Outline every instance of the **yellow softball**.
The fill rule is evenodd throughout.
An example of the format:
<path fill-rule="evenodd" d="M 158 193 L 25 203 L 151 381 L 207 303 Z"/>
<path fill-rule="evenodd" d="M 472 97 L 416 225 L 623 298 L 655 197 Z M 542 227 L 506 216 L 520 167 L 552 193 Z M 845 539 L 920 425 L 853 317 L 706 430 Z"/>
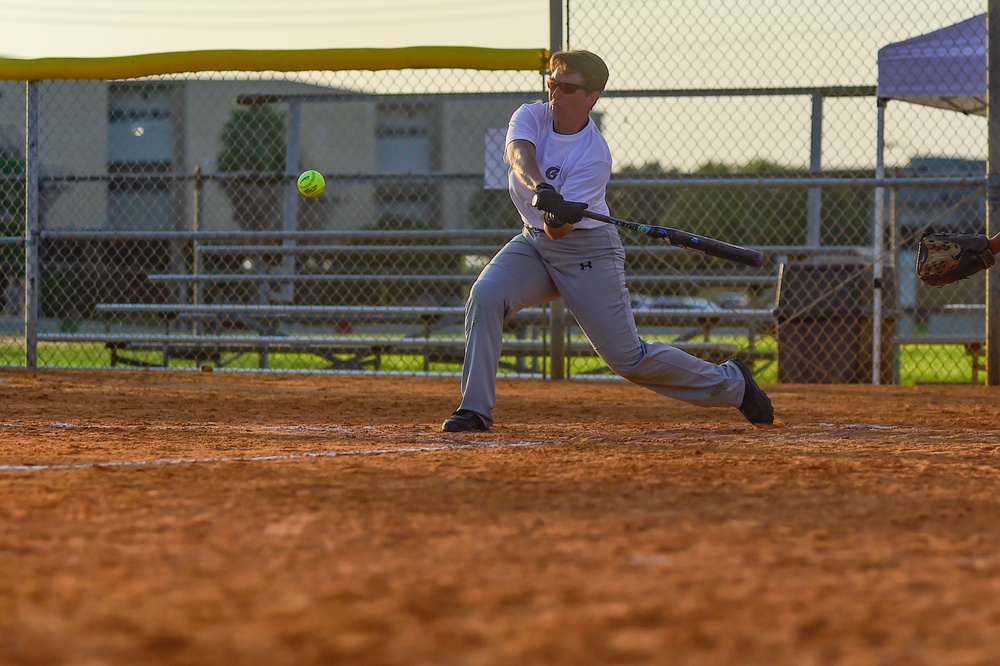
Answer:
<path fill-rule="evenodd" d="M 297 183 L 298 189 L 303 196 L 311 198 L 318 196 L 325 190 L 325 179 L 323 175 L 315 170 L 306 170 L 298 178 Z"/>

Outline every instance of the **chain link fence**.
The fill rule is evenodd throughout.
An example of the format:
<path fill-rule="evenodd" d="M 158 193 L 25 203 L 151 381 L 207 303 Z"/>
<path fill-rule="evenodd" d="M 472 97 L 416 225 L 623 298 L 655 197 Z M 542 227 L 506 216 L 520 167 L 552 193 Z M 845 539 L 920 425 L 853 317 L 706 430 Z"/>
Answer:
<path fill-rule="evenodd" d="M 218 72 L 128 80 L 44 81 L 38 84 L 40 188 L 38 363 L 39 367 L 198 367 L 208 364 L 233 369 L 454 372 L 462 360 L 464 298 L 479 269 L 518 227 L 502 197 L 483 188 L 486 129 L 504 127 L 512 107 L 542 98 L 541 48 L 534 71 L 410 70 L 273 73 Z M 534 322 L 511 324 L 512 368 L 538 368 L 545 343 Z M 11 297 L 4 349 L 9 366 L 24 365 L 23 314 Z M 6 181 L 13 202 L 23 200 L 24 129 L 11 143 L 12 162 L 19 170 Z M 307 167 L 324 173 L 328 187 L 320 197 L 304 198 L 296 189 L 296 176 Z M 1 98 L 24 116 L 24 84 L 7 83 Z M 23 251 L 11 244 L 8 278 L 16 284 L 24 272 Z M 24 204 L 11 207 L 9 235 L 21 235 Z"/>
<path fill-rule="evenodd" d="M 961 86 L 971 82 L 985 90 L 985 1 L 816 3 L 799 0 L 729 3 L 573 0 L 567 7 L 565 31 L 569 48 L 588 48 L 606 56 L 611 64 L 610 94 L 599 105 L 617 166 L 611 197 L 617 212 L 765 249 L 769 263 L 749 279 L 739 280 L 742 271 L 690 257 L 657 265 L 630 259 L 633 273 L 675 273 L 677 283 L 649 294 L 652 300 L 683 297 L 707 311 L 721 305 L 736 322 L 732 308 L 774 309 L 758 333 L 734 331 L 741 352 L 756 358 L 763 377 L 784 382 L 980 382 L 985 333 L 984 275 L 942 290 L 920 286 L 913 272 L 917 239 L 927 229 L 983 233 L 985 229 L 985 166 L 988 130 L 981 100 Z M 905 180 L 907 186 L 876 187 L 879 178 Z M 635 282 L 632 289 L 645 294 L 653 289 Z M 898 87 L 884 96 L 887 82 Z"/>
<path fill-rule="evenodd" d="M 49 79 L 37 83 L 39 126 L 37 365 L 41 367 L 147 367 L 453 374 L 462 370 L 464 300 L 480 268 L 521 226 L 496 169 L 507 119 L 518 104 L 545 98 L 542 71 L 421 68 L 370 71 L 360 68 L 340 71 L 216 71 L 104 80 Z M 753 270 L 663 245 L 623 229 L 632 302 L 643 337 L 667 340 L 711 361 L 739 355 L 751 361 L 764 382 L 979 382 L 984 338 L 983 277 L 939 291 L 917 285 L 912 270 L 915 239 L 927 228 L 983 232 L 986 123 L 983 117 L 894 100 L 886 102 L 879 132 L 879 51 L 888 45 L 963 21 L 985 11 L 985 2 L 812 3 L 801 1 L 727 3 L 570 0 L 562 7 L 564 44 L 597 52 L 607 59 L 613 76 L 595 112 L 616 161 L 608 199 L 615 217 L 685 229 L 765 251 L 765 267 Z M 0 331 L 2 365 L 24 368 L 31 320 L 25 286 L 25 82 L 0 81 L 3 309 Z M 501 372 L 513 376 L 607 376 L 584 337 L 558 306 L 523 311 L 509 321 Z M 295 178 L 305 168 L 325 174 L 326 192 L 310 200 L 296 193 Z M 879 174 L 879 136 L 884 133 L 884 173 Z M 937 79 L 955 78 L 946 69 L 929 72 Z M 872 278 L 883 264 L 880 290 Z"/>

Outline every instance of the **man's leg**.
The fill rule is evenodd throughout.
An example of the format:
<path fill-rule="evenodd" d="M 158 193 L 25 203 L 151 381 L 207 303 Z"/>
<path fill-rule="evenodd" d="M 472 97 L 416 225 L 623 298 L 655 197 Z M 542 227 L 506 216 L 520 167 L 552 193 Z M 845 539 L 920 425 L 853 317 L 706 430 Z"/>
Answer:
<path fill-rule="evenodd" d="M 507 317 L 524 308 L 544 304 L 556 298 L 558 294 L 529 236 L 535 232 L 526 232 L 507 243 L 484 269 L 472 287 L 466 306 L 465 328 L 466 348 L 462 378 L 462 402 L 458 411 L 468 411 L 476 414 L 487 428 L 493 425 L 492 413 L 496 402 L 496 378 L 501 353 L 503 328 Z"/>
<path fill-rule="evenodd" d="M 745 381 L 740 369 L 731 363 L 719 365 L 702 360 L 665 343 L 644 341 L 639 338 L 624 279 L 624 252 L 615 230 L 608 227 L 589 230 L 576 230 L 566 238 L 539 248 L 548 261 L 552 279 L 597 352 L 613 371 L 632 382 L 667 396 L 700 406 L 713 407 L 739 407 L 743 399 Z"/>

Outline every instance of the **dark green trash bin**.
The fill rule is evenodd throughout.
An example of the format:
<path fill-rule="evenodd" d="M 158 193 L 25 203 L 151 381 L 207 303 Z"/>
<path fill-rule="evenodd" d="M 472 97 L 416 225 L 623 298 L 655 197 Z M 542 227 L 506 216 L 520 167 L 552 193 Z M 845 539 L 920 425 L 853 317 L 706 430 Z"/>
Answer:
<path fill-rule="evenodd" d="M 844 263 L 834 264 L 790 263 L 782 267 L 779 280 L 776 314 L 778 326 L 778 378 L 780 383 L 871 383 L 873 379 L 873 308 L 874 284 L 872 268 L 869 264 Z M 880 382 L 892 382 L 895 352 L 892 339 L 896 321 L 893 283 L 887 271 L 883 286 Z"/>

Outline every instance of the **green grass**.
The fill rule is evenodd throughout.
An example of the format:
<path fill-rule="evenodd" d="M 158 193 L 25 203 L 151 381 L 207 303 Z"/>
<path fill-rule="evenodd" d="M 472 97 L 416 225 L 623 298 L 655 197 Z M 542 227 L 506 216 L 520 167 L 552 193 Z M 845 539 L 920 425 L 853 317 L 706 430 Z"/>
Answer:
<path fill-rule="evenodd" d="M 900 383 L 907 385 L 930 383 L 970 383 L 972 375 L 972 360 L 963 345 L 944 345 L 911 344 L 901 346 L 899 354 Z M 40 343 L 38 350 L 38 365 L 42 368 L 110 368 L 110 352 L 100 343 Z M 274 353 L 269 356 L 269 369 L 276 371 L 320 371 L 331 367 L 328 362 L 317 355 L 301 353 Z M 415 354 L 386 354 L 381 357 L 381 372 L 423 372 L 425 368 L 423 356 Z M 608 376 L 605 365 L 599 358 L 575 357 L 570 360 L 569 377 Z M 20 341 L 15 339 L 0 345 L 0 367 L 25 367 L 25 353 Z M 249 353 L 239 356 L 227 355 L 222 359 L 227 369 L 259 369 L 258 354 Z M 762 360 L 754 364 L 758 380 L 765 384 L 778 383 L 777 362 Z M 129 352 L 128 356 L 159 368 L 163 357 L 157 352 Z M 433 362 L 426 369 L 438 373 L 457 373 L 461 371 L 460 363 Z M 763 337 L 756 340 L 755 349 L 766 352 L 777 352 L 777 341 L 772 337 Z M 732 343 L 744 350 L 748 347 L 748 338 L 738 336 L 713 338 L 714 342 Z M 546 356 L 536 360 L 539 372 L 551 376 L 550 361 Z M 172 360 L 170 366 L 174 368 L 193 368 L 198 365 L 192 360 Z M 985 372 L 981 369 L 986 360 L 980 356 L 979 384 L 985 381 Z M 504 356 L 502 364 L 513 365 L 517 360 L 511 356 Z M 572 344 L 577 348 L 588 343 L 584 339 L 573 339 Z M 500 371 L 501 376 L 512 371 L 503 366 Z M 350 355 L 339 355 L 340 360 L 348 360 Z"/>
<path fill-rule="evenodd" d="M 970 383 L 972 376 L 972 357 L 967 352 L 964 345 L 956 344 L 939 345 L 909 344 L 900 346 L 899 360 L 900 372 L 900 383 L 909 385 L 928 383 Z M 981 356 L 979 360 L 980 367 L 976 383 L 985 383 L 985 358 Z"/>

